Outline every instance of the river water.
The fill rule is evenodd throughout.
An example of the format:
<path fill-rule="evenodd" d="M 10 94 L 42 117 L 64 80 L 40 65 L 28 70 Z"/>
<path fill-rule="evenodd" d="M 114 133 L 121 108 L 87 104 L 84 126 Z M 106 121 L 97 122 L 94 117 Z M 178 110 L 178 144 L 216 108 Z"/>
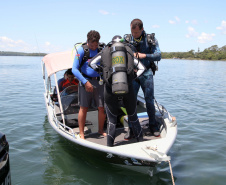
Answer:
<path fill-rule="evenodd" d="M 0 131 L 6 134 L 10 147 L 10 154 L 11 176 L 12 184 L 18 184 L 22 185 L 29 184 L 52 184 L 56 185 L 65 184 L 90 184 L 97 185 L 102 184 L 106 185 L 129 184 L 149 184 L 168 185 L 172 184 L 169 167 L 167 163 L 163 163 L 154 169 L 154 176 L 118 168 L 93 159 L 92 156 L 84 157 L 87 154 L 82 154 L 75 148 L 73 144 L 58 135 L 51 127 L 46 116 L 46 112 L 43 95 L 44 89 L 41 70 L 41 57 L 0 57 L 0 77 L 1 81 L 0 90 L 0 102 L 1 106 L 0 113 Z M 155 96 L 157 100 L 167 108 L 172 115 L 177 117 L 178 125 L 178 135 L 175 143 L 169 153 L 171 160 L 175 182 L 178 185 L 221 185 L 225 184 L 226 178 L 226 61 L 168 60 L 164 59 L 159 62 L 159 70 L 155 76 Z"/>

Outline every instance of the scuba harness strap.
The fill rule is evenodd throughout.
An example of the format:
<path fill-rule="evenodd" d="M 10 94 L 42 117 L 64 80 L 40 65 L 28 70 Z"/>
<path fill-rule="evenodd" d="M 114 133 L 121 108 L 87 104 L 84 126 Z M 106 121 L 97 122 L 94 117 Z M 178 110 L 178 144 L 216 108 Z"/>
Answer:
<path fill-rule="evenodd" d="M 116 46 L 112 46 L 110 49 L 111 53 L 118 51 L 122 51 L 127 52 L 126 48 L 124 47 Z"/>
<path fill-rule="evenodd" d="M 89 56 L 91 55 L 90 54 L 89 49 L 87 43 L 83 43 L 82 46 L 84 51 L 84 55 L 81 62 L 79 68 L 80 73 L 81 71 L 81 69 L 84 64 L 87 60 L 93 58 Z"/>
<path fill-rule="evenodd" d="M 147 39 L 150 49 L 151 47 L 156 45 L 155 40 L 155 33 L 151 33 L 153 34 L 147 34 Z M 151 61 L 150 66 L 151 70 L 152 68 L 153 74 L 154 75 L 155 75 L 155 71 L 159 70 L 158 69 L 158 60 L 156 65 L 155 62 Z"/>
<path fill-rule="evenodd" d="M 83 42 L 85 43 L 79 43 L 75 44 L 75 48 L 77 52 L 76 46 L 77 44 L 81 44 L 81 47 L 83 47 L 84 53 L 84 55 L 81 62 L 79 66 L 79 70 L 82 75 L 86 78 L 91 78 L 91 77 L 83 73 L 82 73 L 81 69 L 85 62 L 90 59 L 94 57 L 90 57 L 90 52 L 88 47 L 87 42 Z M 98 53 L 103 50 L 104 47 L 106 46 L 105 43 L 99 42 L 98 46 L 97 50 L 98 48 Z"/>

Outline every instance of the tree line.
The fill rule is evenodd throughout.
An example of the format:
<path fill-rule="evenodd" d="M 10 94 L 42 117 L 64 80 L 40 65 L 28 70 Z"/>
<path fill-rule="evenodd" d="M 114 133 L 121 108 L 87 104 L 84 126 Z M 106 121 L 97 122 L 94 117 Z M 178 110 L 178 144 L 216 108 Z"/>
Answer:
<path fill-rule="evenodd" d="M 4 51 L 0 51 L 0 56 L 44 56 L 47 54 L 45 53 L 31 53 L 17 52 Z"/>
<path fill-rule="evenodd" d="M 200 52 L 199 48 L 197 52 L 194 51 L 196 50 L 191 50 L 187 52 L 162 52 L 162 58 L 170 58 L 187 59 L 193 59 L 210 60 L 226 60 L 226 45 L 220 48 L 219 49 L 217 45 L 214 45 L 206 49 L 202 52 Z"/>
<path fill-rule="evenodd" d="M 210 47 L 201 52 L 200 52 L 199 48 L 197 52 L 194 51 L 196 50 L 191 50 L 187 52 L 162 52 L 162 58 L 165 59 L 175 58 L 182 59 L 191 59 L 210 60 L 226 60 L 226 45 L 220 48 L 219 49 L 217 45 L 214 45 Z M 4 51 L 0 51 L 0 56 L 44 56 L 48 53 L 30 53 L 16 52 Z"/>

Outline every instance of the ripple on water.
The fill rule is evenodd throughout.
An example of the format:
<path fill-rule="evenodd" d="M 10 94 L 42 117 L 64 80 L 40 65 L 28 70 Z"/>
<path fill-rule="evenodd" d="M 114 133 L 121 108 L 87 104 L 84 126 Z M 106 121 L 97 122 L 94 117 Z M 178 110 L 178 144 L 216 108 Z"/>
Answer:
<path fill-rule="evenodd" d="M 4 132 L 10 144 L 10 157 L 11 171 L 13 184 L 123 184 L 171 184 L 171 179 L 168 163 L 163 163 L 154 169 L 155 173 L 154 177 L 125 170 L 93 159 L 82 154 L 69 142 L 59 136 L 50 126 L 47 119 L 43 95 L 44 87 L 41 75 L 40 58 L 32 57 L 0 57 L 0 78 L 5 79 L 5 83 L 1 87 L 0 130 Z M 159 70 L 155 76 L 155 98 L 168 109 L 172 115 L 177 116 L 178 128 L 178 133 L 176 141 L 169 153 L 172 159 L 171 162 L 175 179 L 175 183 L 185 185 L 195 184 L 202 185 L 207 184 L 211 185 L 215 184 L 220 185 L 225 183 L 226 159 L 225 153 L 226 149 L 226 98 L 226 62 L 189 61 L 183 60 L 162 60 L 159 64 Z M 214 74 L 218 74 L 217 79 Z"/>

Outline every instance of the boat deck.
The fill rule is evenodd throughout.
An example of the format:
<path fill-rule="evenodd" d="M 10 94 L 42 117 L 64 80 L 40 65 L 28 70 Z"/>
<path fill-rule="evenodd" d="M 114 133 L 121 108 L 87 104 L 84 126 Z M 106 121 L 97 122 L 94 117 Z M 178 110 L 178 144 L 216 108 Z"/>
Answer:
<path fill-rule="evenodd" d="M 114 142 L 114 146 L 124 145 L 134 143 L 138 141 L 134 138 L 133 138 L 129 140 L 124 140 L 124 137 L 127 131 L 127 128 L 117 128 L 116 133 L 116 137 Z M 97 133 L 90 133 L 85 135 L 85 139 L 88 141 L 98 144 L 102 145 L 107 146 L 107 137 L 104 136 L 96 132 Z M 144 139 L 144 141 L 152 140 L 156 139 L 160 139 L 162 137 L 155 137 L 150 133 L 148 129 L 143 129 Z M 78 133 L 79 131 L 79 129 L 78 128 L 74 128 L 73 131 Z M 87 127 L 85 128 L 89 130 Z"/>
<path fill-rule="evenodd" d="M 84 132 L 85 134 L 85 139 L 88 141 L 98 144 L 102 145 L 107 146 L 107 138 L 102 135 L 98 133 L 98 111 L 94 109 L 87 112 L 86 123 Z M 133 138 L 129 140 L 124 140 L 124 137 L 127 131 L 128 127 L 127 118 L 124 118 L 124 125 L 121 125 L 121 127 L 116 128 L 116 137 L 114 142 L 114 146 L 124 145 L 133 143 L 137 142 L 136 138 Z M 79 134 L 78 121 L 78 113 L 72 112 L 74 113 L 69 112 L 72 114 L 69 114 L 65 115 L 65 118 L 69 118 L 70 119 L 66 119 L 66 125 L 73 128 L 73 132 Z M 151 131 L 144 126 L 143 127 L 143 135 L 144 141 L 159 139 L 162 137 L 155 137 L 149 132 Z M 139 98 L 139 103 L 137 106 L 137 112 L 146 112 L 146 108 L 144 99 L 140 97 Z M 63 119 L 61 117 L 59 113 L 60 112 L 58 103 L 54 105 L 56 114 L 57 112 L 58 120 L 59 118 Z M 142 126 L 146 120 L 147 121 L 148 117 L 142 117 L 144 118 L 139 118 L 139 122 L 140 122 Z M 71 122 L 68 121 L 72 121 L 72 125 L 74 126 L 67 125 Z M 107 129 L 105 127 L 105 133 Z M 64 122 L 61 120 L 62 124 Z"/>

